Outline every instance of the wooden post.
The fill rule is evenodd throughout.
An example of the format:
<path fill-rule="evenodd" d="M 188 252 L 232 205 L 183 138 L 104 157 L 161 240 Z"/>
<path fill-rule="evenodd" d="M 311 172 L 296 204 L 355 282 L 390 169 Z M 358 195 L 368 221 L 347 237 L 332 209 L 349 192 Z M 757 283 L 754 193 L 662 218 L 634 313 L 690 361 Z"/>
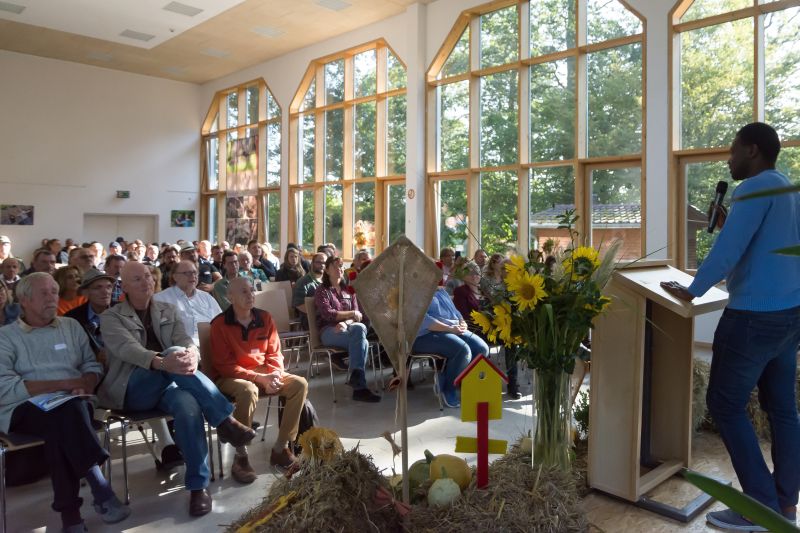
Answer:
<path fill-rule="evenodd" d="M 401 253 L 399 265 L 398 317 L 397 338 L 399 346 L 398 355 L 398 374 L 401 378 L 401 384 L 398 391 L 398 408 L 401 427 L 401 452 L 402 474 L 402 497 L 404 503 L 410 504 L 410 492 L 408 474 L 408 432 L 407 409 L 407 386 L 406 363 L 408 348 L 405 337 L 404 310 L 404 262 L 405 256 Z"/>
<path fill-rule="evenodd" d="M 477 488 L 485 488 L 488 484 L 488 450 L 489 446 L 488 433 L 488 416 L 489 406 L 488 402 L 481 402 L 477 404 Z"/>

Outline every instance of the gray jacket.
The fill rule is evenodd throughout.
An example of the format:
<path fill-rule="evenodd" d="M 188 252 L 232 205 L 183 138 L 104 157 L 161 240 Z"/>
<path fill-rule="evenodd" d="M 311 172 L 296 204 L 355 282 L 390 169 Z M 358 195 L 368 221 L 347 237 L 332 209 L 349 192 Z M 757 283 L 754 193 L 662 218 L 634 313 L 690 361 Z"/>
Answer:
<path fill-rule="evenodd" d="M 106 376 L 97 393 L 101 405 L 108 408 L 123 409 L 125 396 L 130 375 L 136 367 L 150 369 L 151 362 L 157 354 L 145 348 L 146 339 L 144 326 L 133 308 L 128 301 L 124 301 L 105 311 L 101 316 L 101 329 L 108 357 L 108 368 Z M 194 346 L 192 339 L 186 332 L 183 323 L 176 315 L 176 308 L 170 304 L 150 300 L 150 310 L 153 328 L 157 338 L 165 349 L 171 346 L 180 346 L 187 347 Z"/>

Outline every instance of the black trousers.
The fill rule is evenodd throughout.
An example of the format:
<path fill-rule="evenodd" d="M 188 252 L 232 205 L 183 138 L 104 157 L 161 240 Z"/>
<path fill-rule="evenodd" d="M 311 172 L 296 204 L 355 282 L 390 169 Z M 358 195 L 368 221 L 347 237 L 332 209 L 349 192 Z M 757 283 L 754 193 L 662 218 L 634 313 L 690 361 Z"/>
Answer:
<path fill-rule="evenodd" d="M 109 456 L 98 440 L 96 433 L 92 426 L 92 406 L 82 399 L 73 399 L 48 412 L 44 412 L 29 402 L 24 402 L 13 410 L 10 426 L 10 431 L 33 435 L 44 440 L 45 455 L 51 475 L 54 497 L 53 508 L 57 513 L 80 508 L 83 500 L 79 497 L 80 479 L 95 465 L 101 465 Z"/>

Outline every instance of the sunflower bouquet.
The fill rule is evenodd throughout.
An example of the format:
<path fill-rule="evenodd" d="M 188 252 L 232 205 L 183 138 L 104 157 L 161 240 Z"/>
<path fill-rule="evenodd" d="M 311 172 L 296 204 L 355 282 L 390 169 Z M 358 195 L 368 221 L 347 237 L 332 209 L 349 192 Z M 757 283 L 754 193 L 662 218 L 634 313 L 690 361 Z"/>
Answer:
<path fill-rule="evenodd" d="M 569 432 L 569 376 L 573 370 L 581 342 L 587 337 L 593 321 L 612 302 L 601 293 L 613 272 L 621 241 L 616 241 L 606 248 L 602 258 L 597 248 L 576 245 L 579 236 L 573 228 L 577 218 L 573 211 L 567 211 L 559 219 L 559 229 L 566 229 L 570 238 L 567 249 L 560 249 L 552 242 L 546 243 L 542 250 L 531 251 L 527 259 L 518 255 L 512 257 L 505 267 L 506 273 L 503 288 L 491 308 L 485 311 L 473 311 L 471 317 L 491 342 L 499 342 L 512 349 L 535 371 L 534 399 L 538 409 L 537 433 L 541 430 L 542 418 L 555 418 L 550 425 L 566 423 Z M 561 456 L 563 450 L 553 451 L 558 457 L 546 457 L 547 453 L 540 449 L 539 461 L 563 465 L 569 459 Z M 557 434 L 550 436 L 561 440 L 562 428 L 546 427 L 543 431 Z"/>

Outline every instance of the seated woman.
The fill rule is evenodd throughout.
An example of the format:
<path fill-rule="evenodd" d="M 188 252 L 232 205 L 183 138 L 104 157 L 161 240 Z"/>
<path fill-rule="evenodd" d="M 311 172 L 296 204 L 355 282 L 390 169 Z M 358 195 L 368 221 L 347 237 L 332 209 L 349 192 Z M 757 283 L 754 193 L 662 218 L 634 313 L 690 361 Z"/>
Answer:
<path fill-rule="evenodd" d="M 454 305 L 467 322 L 470 330 L 478 333 L 481 329 L 475 325 L 470 316 L 473 310 L 481 311 L 488 305 L 488 301 L 480 290 L 479 285 L 481 278 L 481 269 L 474 261 L 467 261 L 463 268 L 465 272 L 463 279 L 464 284 L 455 288 L 453 293 Z"/>
<path fill-rule="evenodd" d="M 447 407 L 458 407 L 460 403 L 458 392 L 453 382 L 476 354 L 488 354 L 489 347 L 484 340 L 468 330 L 466 323 L 444 288 L 439 288 L 435 293 L 412 348 L 414 353 L 431 353 L 443 356 L 448 360 L 439 382 L 439 393 Z"/>
<path fill-rule="evenodd" d="M 277 271 L 275 277 L 275 281 L 289 281 L 293 284 L 306 273 L 301 263 L 300 253 L 297 249 L 289 247 L 285 253 L 284 262 Z"/>
<path fill-rule="evenodd" d="M 314 295 L 321 341 L 326 345 L 347 348 L 349 361 L 349 384 L 353 389 L 353 401 L 378 402 L 381 398 L 367 388 L 365 366 L 369 348 L 366 325 L 362 321 L 362 316 L 355 294 L 350 294 L 346 289 L 343 277 L 343 266 L 340 258 L 330 257 L 326 260 L 322 280 L 322 285 L 317 288 Z"/>
<path fill-rule="evenodd" d="M 82 277 L 79 269 L 74 266 L 68 266 L 57 270 L 53 276 L 59 287 L 59 298 L 57 312 L 59 316 L 63 316 L 69 311 L 88 301 L 86 297 L 79 294 L 78 290 L 81 283 Z"/>

